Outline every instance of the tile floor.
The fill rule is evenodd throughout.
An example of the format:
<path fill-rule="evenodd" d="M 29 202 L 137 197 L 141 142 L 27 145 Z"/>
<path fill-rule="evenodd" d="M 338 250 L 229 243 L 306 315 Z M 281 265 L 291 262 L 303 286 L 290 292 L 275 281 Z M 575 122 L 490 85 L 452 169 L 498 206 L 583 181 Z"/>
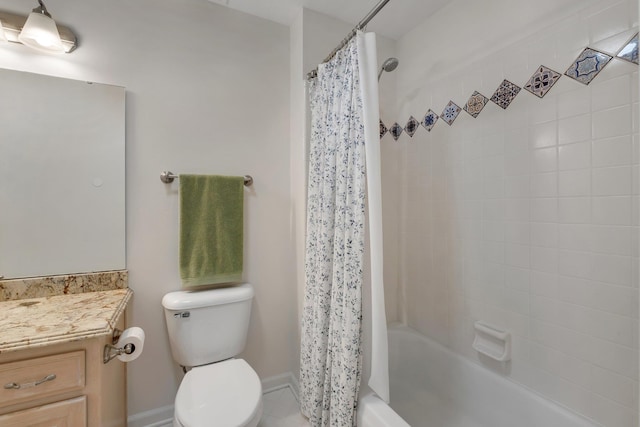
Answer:
<path fill-rule="evenodd" d="M 300 413 L 299 404 L 294 395 L 289 387 L 285 387 L 274 391 L 268 392 L 263 395 L 263 415 L 258 427 L 310 427 L 309 423 Z"/>

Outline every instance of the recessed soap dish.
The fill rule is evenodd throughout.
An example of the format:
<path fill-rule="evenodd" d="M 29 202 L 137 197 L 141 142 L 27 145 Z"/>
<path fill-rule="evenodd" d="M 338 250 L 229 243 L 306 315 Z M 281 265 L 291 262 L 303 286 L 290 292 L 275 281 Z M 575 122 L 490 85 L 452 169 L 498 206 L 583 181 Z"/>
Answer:
<path fill-rule="evenodd" d="M 477 321 L 474 325 L 476 333 L 475 334 L 475 338 L 472 346 L 475 350 L 484 355 L 501 362 L 505 362 L 511 360 L 511 334 L 507 331 L 500 330 L 500 329 L 481 321 Z"/>

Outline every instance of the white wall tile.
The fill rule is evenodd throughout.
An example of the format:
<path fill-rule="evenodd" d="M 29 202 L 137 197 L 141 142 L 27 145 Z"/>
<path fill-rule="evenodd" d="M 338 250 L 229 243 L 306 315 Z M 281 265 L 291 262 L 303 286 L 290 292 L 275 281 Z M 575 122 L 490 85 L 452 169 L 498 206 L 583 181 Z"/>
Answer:
<path fill-rule="evenodd" d="M 613 401 L 594 393 L 591 397 L 590 407 L 586 413 L 588 415 L 604 426 L 611 427 L 633 427 L 638 424 L 634 420 L 634 411 Z"/>
<path fill-rule="evenodd" d="M 625 165 L 631 164 L 632 160 L 632 138 L 627 134 L 626 136 L 597 140 L 593 141 L 592 146 L 592 159 L 594 167 L 599 167 Z"/>
<path fill-rule="evenodd" d="M 525 175 L 529 174 L 531 161 L 528 152 L 524 152 L 520 151 L 513 154 L 509 154 L 505 155 L 504 162 L 504 172 L 505 176 L 521 175 Z"/>
<path fill-rule="evenodd" d="M 415 212 L 405 231 L 429 240 L 430 248 L 410 262 L 426 266 L 413 266 L 402 272 L 425 276 L 411 282 L 424 288 L 408 295 L 413 313 L 410 320 L 439 341 L 448 340 L 456 351 L 475 359 L 477 355 L 471 349 L 473 320 L 486 320 L 511 329 L 514 335 L 514 357 L 510 376 L 587 417 L 596 414 L 602 425 L 632 427 L 626 423 L 633 418 L 632 398 L 638 395 L 637 376 L 638 292 L 639 268 L 633 268 L 640 250 L 640 233 L 631 225 L 640 222 L 640 197 L 640 170 L 632 165 L 640 163 L 640 138 L 633 133 L 640 123 L 637 105 L 637 68 L 615 58 L 588 87 L 564 76 L 542 100 L 523 92 L 506 111 L 490 103 L 475 121 L 464 114 L 452 127 L 440 126 L 427 136 L 435 145 L 429 150 L 406 151 L 405 165 L 421 169 L 414 174 L 425 179 L 422 202 L 404 203 Z M 634 27 L 627 11 L 636 0 L 606 0 L 592 3 L 587 12 L 571 14 L 558 25 L 550 22 L 543 33 L 534 34 L 467 68 L 483 70 L 481 79 L 468 77 L 465 69 L 443 80 L 424 83 L 424 88 L 405 88 L 399 99 L 440 86 L 442 100 L 460 92 L 460 82 L 480 82 L 491 89 L 476 88 L 490 95 L 508 70 L 524 75 L 522 58 L 506 54 L 525 50 L 527 74 L 542 63 L 561 72 L 585 46 L 613 46 Z M 419 224 L 423 209 L 427 211 L 428 224 Z M 450 299 L 439 300 L 442 289 Z M 447 257 L 465 257 L 448 263 Z M 402 197 L 412 197 L 419 193 L 409 192 Z M 405 250 L 416 245 L 406 241 Z M 404 174 L 413 180 L 413 171 Z"/>
<path fill-rule="evenodd" d="M 535 246 L 547 247 L 548 248 L 553 248 L 558 246 L 558 224 L 554 223 L 531 223 L 531 244 Z"/>
<path fill-rule="evenodd" d="M 558 227 L 558 247 L 562 249 L 568 249 L 576 251 L 581 251 L 585 252 L 591 250 L 592 246 L 592 240 L 590 237 L 591 226 L 588 224 L 560 224 Z"/>
<path fill-rule="evenodd" d="M 507 244 L 505 246 L 505 263 L 510 266 L 516 267 L 527 268 L 530 266 L 530 247 L 525 245 Z"/>
<path fill-rule="evenodd" d="M 628 105 L 600 111 L 592 113 L 593 119 L 592 125 L 593 127 L 592 134 L 594 139 L 608 138 L 630 134 L 632 127 L 631 106 Z"/>
<path fill-rule="evenodd" d="M 600 168 L 596 168 L 592 170 L 592 194 L 595 196 L 606 196 L 627 195 L 631 195 L 632 179 L 631 170 L 630 166 L 618 166 L 620 167 Z"/>
<path fill-rule="evenodd" d="M 590 112 L 591 94 L 591 89 L 588 87 L 570 91 L 563 92 L 557 95 L 558 117 L 559 119 L 584 114 Z M 557 70 L 560 72 L 564 72 L 564 70 Z"/>
<path fill-rule="evenodd" d="M 531 249 L 531 266 L 532 270 L 540 271 L 550 273 L 557 273 L 558 269 L 558 250 L 553 248 L 547 248 L 532 246 Z"/>
<path fill-rule="evenodd" d="M 504 219 L 510 221 L 527 221 L 531 218 L 530 206 L 531 204 L 530 199 L 505 199 L 504 202 Z"/>
<path fill-rule="evenodd" d="M 532 173 L 552 172 L 558 169 L 558 153 L 556 147 L 551 147 L 547 148 L 536 149 L 532 151 L 531 162 L 531 169 Z"/>
<path fill-rule="evenodd" d="M 563 197 L 558 200 L 559 204 L 558 207 L 558 218 L 559 222 L 564 223 L 585 224 L 591 222 L 591 199 L 588 197 Z"/>
<path fill-rule="evenodd" d="M 632 202 L 631 197 L 592 197 L 592 220 L 594 224 L 611 225 L 632 225 Z"/>
<path fill-rule="evenodd" d="M 631 103 L 631 93 L 630 89 L 631 85 L 631 76 L 627 74 L 615 78 L 606 80 L 596 80 L 591 84 L 592 94 L 592 98 L 591 103 L 592 107 L 592 111 L 597 111 L 625 105 Z M 622 41 L 620 47 L 626 42 Z"/>
<path fill-rule="evenodd" d="M 536 271 L 531 271 L 531 290 L 532 294 L 536 295 L 545 296 L 551 298 L 558 298 L 558 275 Z"/>
<path fill-rule="evenodd" d="M 611 7 L 589 16 L 588 21 L 589 28 L 590 42 L 595 43 L 603 39 L 605 39 L 628 29 L 630 23 L 628 13 L 628 5 L 624 2 L 620 2 Z"/>
<path fill-rule="evenodd" d="M 520 175 L 518 176 L 509 176 L 509 178 L 504 180 L 505 197 L 510 198 L 526 198 L 530 196 L 530 175 Z"/>
<path fill-rule="evenodd" d="M 586 279 L 590 278 L 591 265 L 592 261 L 591 254 L 586 252 L 569 251 L 559 250 L 558 268 L 559 274 L 575 277 L 586 278 Z"/>
<path fill-rule="evenodd" d="M 530 127 L 529 140 L 531 148 L 534 149 L 548 147 L 557 145 L 558 141 L 557 130 L 558 126 L 553 116 L 554 120 L 548 122 L 535 124 Z M 548 108 L 544 108 L 545 113 L 550 110 Z"/>
<path fill-rule="evenodd" d="M 627 257 L 614 255 L 600 254 L 593 254 L 591 258 L 591 273 L 590 277 L 594 280 L 615 284 L 631 286 L 632 284 L 632 257 Z"/>
<path fill-rule="evenodd" d="M 610 226 L 602 226 L 592 225 L 589 231 L 590 239 L 590 249 L 595 252 L 599 252 L 604 253 L 620 255 L 632 255 L 632 241 L 639 236 L 634 236 L 630 227 Z"/>
<path fill-rule="evenodd" d="M 523 245 L 529 244 L 530 240 L 530 234 L 531 226 L 529 222 L 523 222 L 507 221 L 504 223 L 505 231 L 505 241 L 509 243 L 515 243 Z"/>
<path fill-rule="evenodd" d="M 531 199 L 531 220 L 538 222 L 558 222 L 558 198 L 537 198 L 535 199 Z"/>
<path fill-rule="evenodd" d="M 591 169 L 575 169 L 577 170 L 563 171 L 558 172 L 558 192 L 560 196 L 587 196 L 591 195 Z"/>
<path fill-rule="evenodd" d="M 503 221 L 482 221 L 483 237 L 484 241 L 485 240 L 501 242 L 504 241 L 505 235 L 505 225 Z"/>
<path fill-rule="evenodd" d="M 558 120 L 558 144 L 567 144 L 575 142 L 585 141 L 591 138 L 591 114 L 585 114 Z"/>
<path fill-rule="evenodd" d="M 548 173 L 537 174 L 531 175 L 531 197 L 556 197 L 558 194 L 558 172 L 552 172 Z"/>
<path fill-rule="evenodd" d="M 513 267 L 509 266 L 504 266 L 504 281 L 506 288 L 516 290 L 522 292 L 529 292 L 530 288 L 531 278 L 530 270 L 522 268 Z"/>
<path fill-rule="evenodd" d="M 560 146 L 558 155 L 559 161 L 559 170 L 565 170 L 591 168 L 591 147 L 589 142 L 583 142 L 574 144 Z"/>

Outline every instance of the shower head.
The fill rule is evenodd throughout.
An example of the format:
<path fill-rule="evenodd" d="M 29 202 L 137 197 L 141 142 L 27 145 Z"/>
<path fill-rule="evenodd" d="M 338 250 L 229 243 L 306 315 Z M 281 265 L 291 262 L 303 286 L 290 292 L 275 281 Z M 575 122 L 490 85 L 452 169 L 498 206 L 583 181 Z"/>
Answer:
<path fill-rule="evenodd" d="M 389 72 L 390 72 L 396 69 L 400 61 L 396 58 L 392 57 L 384 61 L 379 72 L 378 76 L 378 80 L 380 80 L 381 76 L 384 71 Z"/>

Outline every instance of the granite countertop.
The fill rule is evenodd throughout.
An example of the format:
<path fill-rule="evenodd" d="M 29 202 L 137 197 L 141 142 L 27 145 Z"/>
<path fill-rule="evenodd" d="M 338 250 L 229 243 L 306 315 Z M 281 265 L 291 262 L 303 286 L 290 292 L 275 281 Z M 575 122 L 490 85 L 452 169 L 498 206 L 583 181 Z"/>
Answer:
<path fill-rule="evenodd" d="M 25 299 L 19 299 L 0 302 L 0 353 L 21 350 L 49 345 L 69 342 L 111 334 L 118 320 L 123 313 L 133 293 L 129 288 L 119 289 Z"/>

